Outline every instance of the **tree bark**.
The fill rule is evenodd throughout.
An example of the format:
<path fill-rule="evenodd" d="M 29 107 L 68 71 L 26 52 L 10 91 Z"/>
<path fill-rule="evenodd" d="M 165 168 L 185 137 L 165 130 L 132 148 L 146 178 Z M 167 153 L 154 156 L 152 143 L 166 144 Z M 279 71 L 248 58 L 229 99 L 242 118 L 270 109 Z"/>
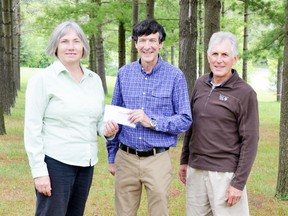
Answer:
<path fill-rule="evenodd" d="M 96 50 L 96 35 L 95 33 L 91 33 L 89 36 L 89 45 L 90 49 L 89 58 L 89 69 L 98 74 L 97 67 Z M 89 15 L 90 19 L 95 19 L 97 16 L 97 14 L 95 13 L 90 13 Z M 100 6 L 100 2 L 97 2 L 97 0 L 91 0 L 92 3 L 98 3 Z M 76 0 L 75 3 L 76 4 L 78 4 L 80 2 Z"/>
<path fill-rule="evenodd" d="M 13 104 L 14 106 L 15 98 L 15 92 L 14 77 L 12 59 L 13 58 L 12 51 L 12 3 L 13 2 L 9 1 L 2 0 L 2 4 L 3 26 L 3 31 L 4 35 L 3 39 L 4 49 L 4 61 L 3 76 L 4 82 L 2 86 L 2 90 L 3 96 L 2 94 L 3 109 L 6 114 L 10 114 L 10 108 Z"/>
<path fill-rule="evenodd" d="M 210 71 L 210 68 L 208 63 L 207 54 L 208 44 L 212 34 L 220 30 L 220 22 L 221 4 L 221 0 L 205 0 L 205 6 L 204 4 L 205 10 L 205 15 L 204 26 L 205 24 L 204 33 L 204 56 L 205 61 L 204 68 L 205 73 Z"/>
<path fill-rule="evenodd" d="M 163 60 L 167 62 L 168 62 L 168 58 L 169 54 L 168 55 L 168 50 L 165 46 L 164 48 L 163 46 L 161 55 Z"/>
<path fill-rule="evenodd" d="M 225 0 L 221 0 L 221 16 L 223 20 L 225 16 Z M 220 29 L 224 29 L 225 27 L 224 21 L 223 23 L 222 21 Z"/>
<path fill-rule="evenodd" d="M 192 90 L 194 86 L 197 75 L 197 56 L 196 52 L 197 44 L 197 0 L 185 1 L 187 0 L 180 0 L 180 15 L 181 13 L 179 24 L 179 68 L 182 70 L 186 77 L 188 88 L 190 99 L 192 94 Z"/>
<path fill-rule="evenodd" d="M 0 96 L 0 135 L 2 135 L 6 134 L 5 122 L 3 109 L 2 106 L 3 108 L 1 101 L 1 94 Z"/>
<path fill-rule="evenodd" d="M 288 0 L 286 0 L 286 10 L 285 8 L 286 15 L 285 32 L 284 53 L 284 57 L 283 80 L 283 85 L 281 105 L 280 122 L 280 140 L 279 157 L 278 174 L 276 194 L 276 197 L 280 199 L 288 200 L 288 132 L 287 134 L 288 128 Z"/>
<path fill-rule="evenodd" d="M 6 134 L 5 123 L 4 118 L 4 114 L 2 102 L 2 88 L 4 84 L 3 74 L 4 70 L 4 62 L 2 57 L 4 56 L 4 52 L 3 39 L 3 28 L 2 11 L 2 1 L 0 0 L 0 7 L 1 11 L 0 16 L 0 135 L 2 135 Z"/>
<path fill-rule="evenodd" d="M 103 43 L 102 30 L 101 25 L 98 25 L 97 27 L 98 31 L 96 32 L 98 32 L 96 36 L 96 50 L 97 68 L 97 72 L 100 77 L 101 78 L 104 91 L 105 94 L 108 94 L 108 90 L 106 80 L 105 65 L 104 50 Z"/>
<path fill-rule="evenodd" d="M 204 27 L 203 14 L 203 0 L 199 0 L 199 7 L 198 9 L 199 13 L 198 18 L 199 16 L 199 23 L 198 32 L 199 36 L 198 41 L 198 72 L 199 78 L 203 73 L 203 40 L 203 31 Z"/>
<path fill-rule="evenodd" d="M 108 91 L 106 79 L 105 65 L 104 50 L 103 42 L 104 40 L 102 36 L 102 27 L 101 23 L 96 25 L 97 33 L 95 36 L 95 46 L 96 56 L 95 56 L 97 63 L 96 62 L 97 69 L 97 73 L 100 77 L 102 82 L 103 88 L 105 95 L 108 94 Z M 101 6 L 101 0 L 92 0 L 92 2 L 94 2 L 100 6 Z"/>
<path fill-rule="evenodd" d="M 96 41 L 95 34 L 92 34 L 89 39 L 90 52 L 89 57 L 89 66 L 90 70 L 91 70 L 98 74 L 97 67 L 96 50 Z"/>
<path fill-rule="evenodd" d="M 277 99 L 276 97 L 277 101 L 277 102 L 281 101 L 282 91 L 282 82 L 283 66 L 283 61 L 282 59 L 278 59 L 277 72 Z"/>
<path fill-rule="evenodd" d="M 138 23 L 139 19 L 139 0 L 132 0 L 132 29 L 134 25 Z M 130 61 L 132 62 L 137 60 L 137 49 L 136 49 L 134 40 L 132 38 L 131 43 L 131 56 Z"/>
<path fill-rule="evenodd" d="M 173 44 L 171 47 L 171 64 L 174 65 L 175 65 L 176 61 L 175 58 L 176 60 L 175 53 L 175 47 Z"/>
<path fill-rule="evenodd" d="M 242 73 L 242 77 L 247 83 L 247 72 L 248 54 L 248 21 L 248 16 L 249 16 L 248 12 L 248 8 L 249 0 L 245 0 L 244 3 L 244 29 L 243 46 L 243 60 Z"/>
<path fill-rule="evenodd" d="M 13 21 L 13 29 L 12 27 L 13 38 L 12 42 L 13 48 L 13 67 L 15 86 L 16 89 L 14 93 L 16 97 L 17 93 L 17 90 L 20 90 L 20 0 L 14 0 L 12 1 Z"/>
<path fill-rule="evenodd" d="M 5 122 L 3 108 L 2 104 L 1 102 L 0 104 L 0 135 L 2 135 L 6 134 Z M 0 103 L 1 101 L 2 100 L 1 95 L 0 93 L 0 95 Z"/>
<path fill-rule="evenodd" d="M 146 18 L 149 19 L 154 19 L 154 10 L 155 0 L 146 0 Z"/>
<path fill-rule="evenodd" d="M 124 65 L 126 64 L 126 57 L 125 40 L 125 30 L 124 23 L 121 21 L 119 21 L 118 36 L 118 68 L 120 68 Z"/>

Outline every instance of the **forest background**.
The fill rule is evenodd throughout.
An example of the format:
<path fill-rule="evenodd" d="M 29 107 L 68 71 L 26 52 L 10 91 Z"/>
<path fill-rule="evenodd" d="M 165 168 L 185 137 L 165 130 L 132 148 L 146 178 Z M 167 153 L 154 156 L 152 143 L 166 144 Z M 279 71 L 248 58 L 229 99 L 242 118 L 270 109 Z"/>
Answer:
<path fill-rule="evenodd" d="M 157 19 L 165 28 L 168 36 L 160 55 L 167 61 L 181 68 L 187 77 L 190 92 L 197 77 L 208 71 L 205 53 L 209 36 L 217 30 L 230 31 L 236 35 L 239 41 L 240 60 L 236 67 L 241 76 L 254 87 L 258 94 L 260 115 L 260 133 L 259 152 L 247 186 L 250 191 L 250 203 L 252 210 L 252 215 L 287 215 L 287 203 L 280 200 L 287 200 L 288 188 L 288 164 L 287 144 L 279 139 L 280 102 L 282 98 L 282 104 L 285 91 L 281 88 L 285 81 L 285 60 L 284 55 L 285 39 L 285 12 L 287 1 L 281 0 L 236 0 L 188 0 L 108 0 L 104 1 L 96 0 L 21 0 L 9 1 L 1 0 L 2 17 L 1 24 L 7 22 L 4 13 L 19 13 L 18 26 L 14 26 L 11 31 L 20 28 L 16 36 L 20 40 L 15 44 L 19 44 L 19 56 L 10 58 L 19 65 L 6 66 L 7 58 L 10 53 L 0 47 L 0 52 L 7 52 L 0 55 L 0 82 L 1 97 L 7 130 L 7 134 L 0 137 L 0 188 L 5 198 L 1 200 L 0 215 L 27 215 L 33 211 L 34 199 L 28 164 L 23 147 L 23 129 L 22 125 L 25 99 L 24 95 L 27 79 L 36 71 L 32 68 L 43 68 L 49 65 L 54 59 L 48 58 L 45 52 L 48 39 L 54 27 L 64 20 L 75 20 L 82 26 L 90 41 L 91 53 L 90 58 L 83 61 L 85 65 L 100 75 L 106 95 L 106 102 L 109 103 L 113 92 L 114 79 L 119 67 L 137 58 L 131 37 L 132 24 L 149 17 Z M 92 191 L 91 198 L 88 204 L 89 208 L 87 215 L 113 215 L 113 178 L 107 176 L 107 162 L 103 153 L 102 158 L 103 165 L 99 164 L 93 187 L 98 192 Z M 175 180 L 173 184 L 171 205 L 175 210 L 170 215 L 184 215 L 185 201 L 184 187 L 177 180 L 178 162 L 181 146 L 172 152 Z M 5 32 L 8 28 L 3 27 L 4 31 L 0 35 L 6 45 L 10 43 Z M 8 78 L 5 72 L 8 67 L 15 68 Z M 277 171 L 282 174 L 277 180 Z M 19 77 L 16 72 L 19 67 Z M 13 85 L 8 85 L 11 79 Z M 9 183 L 10 188 L 4 187 Z"/>

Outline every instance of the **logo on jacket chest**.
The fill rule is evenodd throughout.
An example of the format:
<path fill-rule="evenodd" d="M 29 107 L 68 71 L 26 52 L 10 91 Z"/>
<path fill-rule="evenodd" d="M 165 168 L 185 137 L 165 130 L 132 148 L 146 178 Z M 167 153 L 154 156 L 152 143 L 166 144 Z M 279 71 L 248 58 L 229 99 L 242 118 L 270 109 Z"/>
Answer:
<path fill-rule="evenodd" d="M 230 98 L 229 97 L 222 94 L 219 95 L 219 100 L 222 101 L 226 101 Z"/>

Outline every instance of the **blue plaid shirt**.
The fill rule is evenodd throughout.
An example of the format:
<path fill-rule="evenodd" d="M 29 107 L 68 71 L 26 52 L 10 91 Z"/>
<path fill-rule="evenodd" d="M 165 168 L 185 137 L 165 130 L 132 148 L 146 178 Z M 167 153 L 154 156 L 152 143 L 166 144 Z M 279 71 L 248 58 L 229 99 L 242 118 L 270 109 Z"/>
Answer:
<path fill-rule="evenodd" d="M 107 142 L 108 158 L 109 163 L 114 163 L 114 159 L 118 150 L 118 143 L 120 142 L 132 148 L 139 150 L 147 150 L 156 147 L 174 147 L 177 143 L 177 134 L 184 132 L 189 129 L 192 122 L 191 112 L 186 79 L 181 70 L 165 62 L 159 57 L 157 65 L 153 69 L 151 73 L 146 74 L 139 61 L 134 62 L 124 66 L 119 70 L 115 86 L 112 100 L 112 104 L 130 109 L 143 109 L 147 116 L 157 121 L 157 127 L 154 129 L 143 127 L 139 122 L 135 128 L 122 125 L 115 139 Z"/>

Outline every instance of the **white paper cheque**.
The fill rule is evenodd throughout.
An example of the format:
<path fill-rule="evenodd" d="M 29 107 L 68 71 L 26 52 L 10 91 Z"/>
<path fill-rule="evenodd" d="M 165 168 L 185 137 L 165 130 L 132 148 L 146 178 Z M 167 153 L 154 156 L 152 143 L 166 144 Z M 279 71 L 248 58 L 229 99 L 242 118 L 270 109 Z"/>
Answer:
<path fill-rule="evenodd" d="M 108 105 L 106 104 L 105 106 L 104 121 L 113 120 L 119 124 L 120 124 L 128 126 L 135 128 L 136 126 L 136 124 L 131 123 L 128 119 L 128 112 L 132 110 L 125 108 L 117 106 L 112 105 Z"/>

